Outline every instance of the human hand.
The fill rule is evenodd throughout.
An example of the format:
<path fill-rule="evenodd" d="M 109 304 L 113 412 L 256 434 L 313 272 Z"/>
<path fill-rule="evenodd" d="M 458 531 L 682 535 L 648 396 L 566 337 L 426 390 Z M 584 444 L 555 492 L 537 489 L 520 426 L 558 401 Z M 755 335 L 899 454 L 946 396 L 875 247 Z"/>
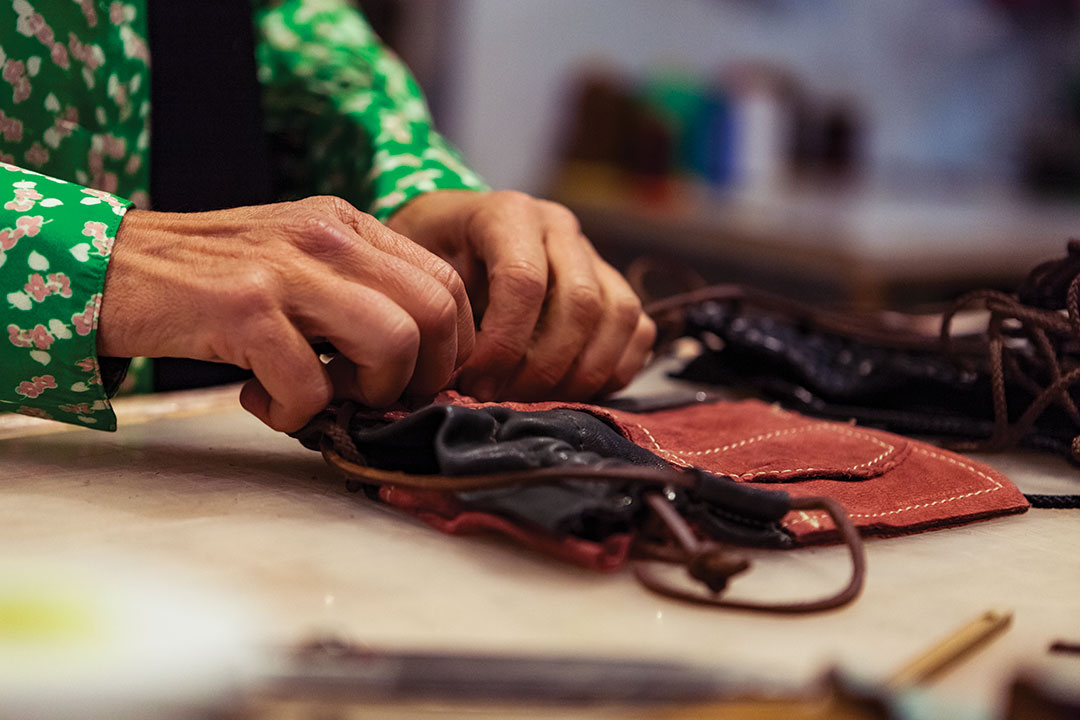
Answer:
<path fill-rule="evenodd" d="M 375 407 L 392 403 L 405 391 L 428 395 L 444 387 L 473 349 L 474 334 L 472 313 L 463 283 L 449 264 L 338 198 L 316 197 L 295 202 L 190 214 L 129 211 L 119 227 L 106 276 L 99 321 L 98 352 L 107 356 L 170 356 L 224 362 L 253 370 L 255 377 L 241 389 L 241 405 L 269 426 L 285 432 L 297 430 L 335 397 L 349 397 Z M 326 339 L 341 353 L 325 367 L 310 343 Z"/>
<path fill-rule="evenodd" d="M 655 338 L 655 324 L 642 312 L 640 301 L 620 275 L 599 256 L 581 232 L 576 218 L 566 207 L 514 192 L 482 193 L 444 190 L 427 193 L 410 201 L 389 220 L 388 226 L 449 261 L 462 277 L 474 307 L 483 313 L 474 353 L 463 368 L 458 382 L 463 390 L 483 400 L 584 399 L 618 389 L 628 383 L 646 362 Z"/>

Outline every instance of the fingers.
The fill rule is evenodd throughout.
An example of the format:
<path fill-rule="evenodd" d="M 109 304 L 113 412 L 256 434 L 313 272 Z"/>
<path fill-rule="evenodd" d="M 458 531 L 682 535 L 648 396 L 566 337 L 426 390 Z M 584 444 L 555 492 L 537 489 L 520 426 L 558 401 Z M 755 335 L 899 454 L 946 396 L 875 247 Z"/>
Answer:
<path fill-rule="evenodd" d="M 542 226 L 537 217 L 535 208 L 524 202 L 499 203 L 493 210 L 479 216 L 470 226 L 471 242 L 487 266 L 488 292 L 488 305 L 483 317 L 473 356 L 463 369 L 460 382 L 463 389 L 481 399 L 492 400 L 519 365 L 533 341 L 533 335 L 547 295 L 549 267 Z"/>
<path fill-rule="evenodd" d="M 464 331 L 460 330 L 458 306 L 449 292 L 429 275 L 397 257 L 373 249 L 364 259 L 372 264 L 364 270 L 364 283 L 356 286 L 358 291 L 368 290 L 369 286 L 378 288 L 378 294 L 392 302 L 397 312 L 382 303 L 372 306 L 373 313 L 363 312 L 367 325 L 336 325 L 323 328 L 323 333 L 333 341 L 351 342 L 366 349 L 372 345 L 387 352 L 399 353 L 398 348 L 406 345 L 410 334 L 415 338 L 408 388 L 418 393 L 433 392 L 445 386 L 458 364 L 460 340 Z M 360 339 L 349 331 L 350 327 L 379 328 L 377 332 Z M 360 366 L 362 358 L 350 352 L 347 347 L 338 343 L 337 347 Z M 470 325 L 463 343 L 471 343 L 472 329 Z M 338 313 L 345 315 L 358 309 L 351 308 Z M 383 358 L 384 364 L 389 364 L 394 358 Z"/>
<path fill-rule="evenodd" d="M 622 334 L 607 332 L 603 338 L 593 336 L 598 325 L 607 331 L 620 326 L 606 312 L 604 291 L 597 273 L 600 263 L 591 248 L 572 225 L 556 225 L 547 231 L 545 241 L 550 271 L 550 283 L 546 307 L 521 367 L 501 390 L 500 395 L 523 400 L 534 400 L 549 397 L 554 389 L 562 382 L 587 347 L 599 346 L 590 359 L 589 370 L 602 373 L 595 378 L 594 392 L 608 380 L 605 365 L 612 367 L 618 354 L 611 344 L 629 338 L 631 327 Z"/>
<path fill-rule="evenodd" d="M 470 353 L 475 338 L 470 305 L 461 280 L 448 264 L 337 198 L 314 198 L 297 203 L 312 213 L 295 242 L 304 253 L 320 261 L 295 277 L 291 295 L 299 297 L 291 311 L 300 318 L 308 335 L 328 338 L 357 365 L 358 379 L 355 396 L 371 405 L 385 405 L 397 398 L 405 385 L 396 381 L 405 372 L 409 391 L 428 395 L 446 386 L 456 369 Z"/>
<path fill-rule="evenodd" d="M 251 368 L 257 377 L 242 390 L 242 404 L 272 428 L 294 431 L 331 400 L 334 383 L 308 342 L 317 338 L 330 339 L 350 361 L 349 377 L 341 382 L 354 397 L 370 405 L 387 405 L 408 389 L 427 394 L 443 388 L 470 353 L 475 340 L 472 313 L 463 283 L 451 266 L 339 199 L 314 198 L 302 201 L 200 213 L 133 213 L 123 226 L 124 231 L 111 265 L 103 305 L 109 332 L 98 337 L 102 349 L 126 355 L 171 356 L 220 361 Z"/>
<path fill-rule="evenodd" d="M 603 290 L 604 308 L 596 328 L 570 370 L 553 394 L 568 399 L 585 399 L 621 388 L 629 382 L 646 363 L 655 338 L 655 327 L 650 319 L 642 313 L 640 301 L 620 275 L 606 263 L 597 258 L 597 272 Z"/>
<path fill-rule="evenodd" d="M 294 396 L 281 365 L 288 365 L 294 380 L 315 374 L 321 379 L 318 397 L 324 407 L 334 395 L 351 398 L 373 407 L 389 406 L 407 390 L 428 395 L 444 387 L 470 352 L 475 338 L 471 310 L 463 284 L 449 265 L 337 198 L 315 198 L 297 203 L 299 213 L 288 227 L 292 244 L 301 252 L 300 261 L 291 264 L 283 305 L 295 337 L 329 339 L 347 360 L 325 368 L 308 346 L 303 364 L 299 361 L 299 346 L 279 358 L 268 352 L 250 362 L 258 380 L 245 386 L 241 399 L 252 412 L 276 429 L 295 429 L 320 409 Z"/>
<path fill-rule="evenodd" d="M 438 337 L 441 328 L 447 326 L 445 313 L 448 309 L 453 313 L 449 327 L 454 328 L 452 370 L 462 365 L 474 351 L 475 333 L 472 309 L 464 283 L 451 265 L 421 246 L 394 232 L 370 216 L 359 212 L 349 204 L 336 198 L 328 198 L 334 213 L 347 226 L 386 256 L 373 258 L 354 258 L 352 271 L 374 276 L 378 286 L 408 311 L 417 313 L 423 323 L 433 323 L 433 327 L 421 326 L 421 331 L 435 330 L 432 340 L 441 351 L 449 338 Z M 420 386 L 440 389 L 447 379 L 423 362 L 419 363 Z M 430 280 L 434 280 L 449 296 L 444 295 Z M 430 354 L 430 348 L 422 347 L 425 357 Z M 402 261 L 413 268 L 403 267 Z"/>
<path fill-rule="evenodd" d="M 609 380 L 600 390 L 598 394 L 606 394 L 614 392 L 626 386 L 649 361 L 656 338 L 657 331 L 655 323 L 646 314 L 641 314 L 624 352 L 615 365 Z"/>
<path fill-rule="evenodd" d="M 417 318 L 380 291 L 332 276 L 321 278 L 320 292 L 303 301 L 296 311 L 310 335 L 326 336 L 349 362 L 330 364 L 335 396 L 355 399 L 368 406 L 381 407 L 395 402 L 410 385 L 414 386 L 429 380 L 420 377 L 420 365 L 425 362 L 434 367 L 439 364 L 435 377 L 445 384 L 453 370 L 453 347 L 446 352 L 438 352 L 438 343 L 430 337 L 425 339 Z M 435 350 L 426 358 L 421 352 L 424 345 Z M 335 299 L 334 303 L 325 303 L 322 291 Z M 446 336 L 445 328 L 438 334 Z"/>
<path fill-rule="evenodd" d="M 332 391 L 330 380 L 321 363 L 306 340 L 283 316 L 272 330 L 255 339 L 248 341 L 246 365 L 252 369 L 257 377 L 246 383 L 241 391 L 240 400 L 242 406 L 273 429 L 285 432 L 291 432 L 299 429 L 330 402 Z"/>
<path fill-rule="evenodd" d="M 487 264 L 488 302 L 473 356 L 463 369 L 459 382 L 462 390 L 484 400 L 584 399 L 628 383 L 647 360 L 655 332 L 650 320 L 642 315 L 640 302 L 622 277 L 599 257 L 581 233 L 576 218 L 564 207 L 515 193 L 493 193 L 468 227 L 470 247 Z"/>

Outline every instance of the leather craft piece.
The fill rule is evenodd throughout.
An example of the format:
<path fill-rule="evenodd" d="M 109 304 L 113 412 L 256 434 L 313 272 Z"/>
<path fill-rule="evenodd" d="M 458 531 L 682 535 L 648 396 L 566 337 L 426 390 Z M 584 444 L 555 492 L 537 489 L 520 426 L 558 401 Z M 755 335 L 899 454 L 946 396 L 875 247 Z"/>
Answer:
<path fill-rule="evenodd" d="M 756 396 L 778 401 L 791 409 L 831 419 L 849 420 L 907 435 L 938 438 L 958 450 L 1002 451 L 1022 446 L 1062 454 L 1080 463 L 1080 243 L 1071 239 L 1066 256 L 1035 266 L 1014 294 L 985 288 L 958 297 L 940 316 L 827 309 L 747 287 L 731 285 L 704 286 L 704 281 L 691 276 L 686 285 L 696 289 L 649 303 L 645 309 L 657 323 L 663 343 L 683 336 L 698 339 L 706 349 L 676 376 L 689 380 L 752 390 Z M 1076 507 L 1076 495 L 1040 498 L 1043 507 Z M 643 290 L 649 267 L 643 262 L 634 281 Z"/>
<path fill-rule="evenodd" d="M 583 410 L 614 424 L 628 439 L 678 467 L 693 466 L 746 483 L 782 489 L 794 497 L 825 496 L 841 502 L 862 534 L 890 535 L 920 531 L 1025 511 L 1030 506 L 1021 493 L 1007 478 L 987 466 L 929 444 L 874 429 L 811 418 L 754 400 L 696 405 L 644 414 L 573 403 L 501 403 L 502 407 L 525 411 L 565 408 Z M 799 544 L 835 541 L 833 522 L 821 511 L 795 511 L 782 522 Z M 448 391 L 437 402 L 473 407 L 492 406 Z M 408 413 L 387 413 L 386 419 L 399 419 Z"/>
<path fill-rule="evenodd" d="M 571 536 L 556 537 L 540 530 L 523 525 L 489 512 L 465 511 L 450 493 L 383 486 L 378 489 L 378 498 L 389 505 L 408 513 L 438 530 L 453 535 L 471 535 L 491 532 L 509 537 L 527 547 L 560 560 L 588 569 L 606 572 L 618 570 L 625 564 L 630 554 L 633 537 L 630 533 L 614 534 L 600 541 L 585 540 Z"/>
<path fill-rule="evenodd" d="M 691 465 L 747 483 L 780 484 L 793 496 L 823 495 L 840 501 L 862 533 L 886 535 L 912 532 L 1024 511 L 1030 506 L 1016 486 L 995 470 L 957 454 L 898 435 L 848 424 L 814 419 L 754 400 L 688 407 L 641 416 L 612 412 L 631 439 L 677 465 Z M 782 523 L 801 543 L 832 539 L 832 522 L 822 513 L 799 511 Z"/>
<path fill-rule="evenodd" d="M 520 413 L 504 405 L 466 407 L 462 401 L 434 404 L 408 414 L 344 408 L 312 424 L 311 432 L 297 435 L 308 448 L 321 449 L 328 432 L 337 447 L 359 464 L 360 474 L 350 474 L 350 489 L 361 490 L 451 535 L 490 531 L 509 536 L 541 552 L 597 570 L 619 569 L 632 551 L 631 545 L 647 524 L 647 487 L 665 491 L 666 498 L 712 539 L 739 546 L 786 548 L 792 545 L 791 534 L 778 524 L 792 510 L 788 494 L 782 489 L 760 489 L 706 473 L 677 471 L 665 460 L 629 440 L 609 419 L 587 411 L 561 408 Z M 449 481 L 437 489 L 408 482 L 408 478 L 442 478 Z M 634 478 L 609 476 L 630 468 L 652 471 Z M 545 470 L 557 471 L 546 481 L 530 473 Z M 513 480 L 490 485 L 492 478 L 514 474 Z M 363 477 L 369 469 L 392 474 Z M 471 478 L 489 478 L 477 488 Z M 610 477 L 599 483 L 596 473 Z"/>

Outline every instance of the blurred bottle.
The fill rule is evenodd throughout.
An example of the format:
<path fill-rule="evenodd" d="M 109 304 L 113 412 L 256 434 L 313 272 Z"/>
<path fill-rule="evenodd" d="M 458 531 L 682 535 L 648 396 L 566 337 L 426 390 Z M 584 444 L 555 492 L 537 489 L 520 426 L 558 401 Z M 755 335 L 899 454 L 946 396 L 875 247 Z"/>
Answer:
<path fill-rule="evenodd" d="M 834 187 L 846 185 L 856 179 L 862 160 L 861 148 L 865 125 L 856 103 L 848 98 L 824 101 L 801 92 L 793 95 L 792 102 L 794 124 L 791 154 L 795 177 L 803 184 Z"/>
<path fill-rule="evenodd" d="M 571 102 L 555 185 L 559 193 L 577 196 L 594 196 L 620 192 L 638 105 L 623 79 L 612 72 L 591 70 L 579 79 Z"/>
<path fill-rule="evenodd" d="M 1064 88 L 1055 111 L 1041 116 L 1036 119 L 1026 144 L 1022 167 L 1023 179 L 1030 188 L 1041 194 L 1074 198 L 1080 195 L 1080 69 L 1074 69 L 1063 84 Z"/>
<path fill-rule="evenodd" d="M 652 204 L 663 204 L 670 200 L 674 194 L 675 160 L 678 144 L 677 130 L 669 117 L 659 108 L 638 98 L 634 105 L 627 147 L 622 166 L 628 185 L 628 189 L 637 199 Z"/>
<path fill-rule="evenodd" d="M 700 114 L 695 125 L 690 131 L 690 144 L 693 149 L 694 161 L 691 166 L 693 171 L 711 186 L 721 188 L 731 184 L 735 171 L 735 161 L 732 108 L 729 94 L 725 88 L 718 86 L 709 89 L 704 99 Z"/>
<path fill-rule="evenodd" d="M 793 84 L 786 72 L 774 66 L 760 63 L 749 63 L 735 67 L 730 73 L 728 82 L 732 96 L 733 180 L 737 189 L 750 195 L 768 195 L 783 190 L 788 183 L 794 123 L 792 103 Z"/>

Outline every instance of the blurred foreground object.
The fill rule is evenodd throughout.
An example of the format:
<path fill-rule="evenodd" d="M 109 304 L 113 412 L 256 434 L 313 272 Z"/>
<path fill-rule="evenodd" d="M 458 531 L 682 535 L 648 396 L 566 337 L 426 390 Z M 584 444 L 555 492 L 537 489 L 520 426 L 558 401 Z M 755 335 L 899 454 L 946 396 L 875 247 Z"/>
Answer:
<path fill-rule="evenodd" d="M 0 562 L 0 715 L 10 718 L 105 720 L 196 720 L 232 707 L 254 666 L 256 654 L 251 618 L 234 599 L 221 594 L 183 573 L 133 558 L 77 552 L 63 556 L 28 557 Z"/>

